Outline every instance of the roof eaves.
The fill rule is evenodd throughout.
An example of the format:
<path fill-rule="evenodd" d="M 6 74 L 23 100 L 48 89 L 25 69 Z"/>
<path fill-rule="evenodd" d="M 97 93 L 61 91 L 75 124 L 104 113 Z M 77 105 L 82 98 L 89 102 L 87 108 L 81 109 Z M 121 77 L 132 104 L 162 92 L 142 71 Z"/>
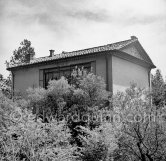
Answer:
<path fill-rule="evenodd" d="M 18 65 L 10 66 L 12 67 L 7 67 L 7 70 L 12 70 L 14 68 L 28 66 L 30 65 L 42 63 L 51 61 L 61 59 L 72 57 L 84 55 L 106 51 L 114 50 L 118 50 L 131 44 L 134 42 L 139 41 L 136 39 L 131 39 L 127 40 L 114 43 L 101 46 L 89 48 L 75 51 L 67 52 L 63 52 L 60 54 L 58 54 L 52 57 L 47 57 L 49 56 L 45 57 L 38 58 L 34 60 L 33 60 L 29 63 L 23 63 Z"/>

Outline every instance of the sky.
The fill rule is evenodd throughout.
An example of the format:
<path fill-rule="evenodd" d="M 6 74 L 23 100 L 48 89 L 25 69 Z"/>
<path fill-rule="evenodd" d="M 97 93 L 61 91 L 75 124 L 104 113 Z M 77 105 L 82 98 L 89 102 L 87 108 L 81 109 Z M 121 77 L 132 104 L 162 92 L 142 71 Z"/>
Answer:
<path fill-rule="evenodd" d="M 54 49 L 57 55 L 63 51 L 71 51 L 108 44 L 123 40 L 130 39 L 130 36 L 135 35 L 156 66 L 160 69 L 165 79 L 166 77 L 166 0 L 0 0 L 0 73 L 6 77 L 9 74 L 6 70 L 5 61 L 10 59 L 14 50 L 18 48 L 23 40 L 27 39 L 31 41 L 32 45 L 35 49 L 36 57 L 49 56 L 49 49 Z"/>

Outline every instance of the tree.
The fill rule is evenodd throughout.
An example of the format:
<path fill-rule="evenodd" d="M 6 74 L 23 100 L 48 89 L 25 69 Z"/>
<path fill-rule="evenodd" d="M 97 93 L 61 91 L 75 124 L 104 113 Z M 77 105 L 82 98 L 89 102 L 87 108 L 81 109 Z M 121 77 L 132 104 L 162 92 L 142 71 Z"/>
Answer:
<path fill-rule="evenodd" d="M 98 110 L 104 108 L 106 103 L 108 100 L 109 92 L 106 91 L 104 79 L 91 73 L 87 73 L 78 69 L 78 72 L 74 71 L 72 79 L 71 84 L 69 84 L 67 79 L 63 77 L 58 80 L 54 80 L 50 81 L 47 90 L 42 88 L 32 89 L 28 89 L 28 98 L 30 102 L 30 106 L 33 107 L 33 110 L 37 117 L 41 117 L 45 123 L 51 118 L 55 118 L 58 120 L 65 118 L 71 131 L 72 137 L 73 138 L 71 142 L 76 144 L 80 146 L 82 144 L 78 138 L 79 133 L 76 129 L 77 126 L 89 126 L 93 128 L 99 124 L 97 121 L 89 120 L 89 118 L 93 117 L 93 113 Z"/>
<path fill-rule="evenodd" d="M 54 119 L 48 124 L 44 123 L 39 119 L 35 120 L 35 117 L 30 110 L 21 107 L 19 102 L 13 102 L 0 93 L 0 151 L 0 159 L 8 161 L 11 160 L 17 160 L 22 161 L 20 160 L 33 161 L 44 161 L 48 160 L 53 161 L 70 161 L 68 160 L 76 161 L 78 157 L 74 154 L 77 150 L 77 146 L 70 144 L 70 140 L 71 136 L 69 128 L 66 125 L 65 121 L 58 122 Z"/>
<path fill-rule="evenodd" d="M 147 92 L 142 89 L 138 88 L 133 84 L 130 89 L 127 89 L 125 93 L 119 93 L 115 96 L 113 101 L 114 106 L 114 110 L 118 113 L 122 121 L 121 136 L 119 139 L 119 152 L 120 156 L 121 156 L 119 160 L 134 161 L 162 161 L 166 160 L 166 141 L 165 118 L 161 116 L 166 114 L 165 109 L 156 111 L 156 107 L 151 105 L 150 100 L 150 96 Z"/>
<path fill-rule="evenodd" d="M 88 73 L 82 72 L 81 76 L 75 75 L 73 77 L 73 83 L 69 84 L 67 79 L 63 77 L 62 78 L 58 80 L 54 80 L 50 81 L 47 90 L 43 89 L 44 88 L 29 89 L 28 92 L 28 97 L 30 101 L 31 107 L 33 107 L 37 115 L 44 115 L 43 117 L 51 115 L 53 116 L 58 115 L 56 114 L 67 116 L 65 115 L 71 116 L 77 113 L 80 115 L 91 113 L 92 109 L 97 107 L 100 108 L 104 107 L 104 103 L 108 100 L 109 92 L 106 91 L 104 80 L 100 77 L 95 75 L 92 73 Z"/>
<path fill-rule="evenodd" d="M 0 75 L 0 81 L 4 80 L 3 79 L 3 75 L 1 73 Z"/>
<path fill-rule="evenodd" d="M 105 161 L 110 161 L 114 154 L 116 149 L 118 149 L 118 143 L 117 145 L 118 140 L 116 135 L 118 134 L 116 128 L 114 128 L 113 124 L 109 122 L 102 122 L 100 126 L 92 130 L 87 127 L 80 127 L 80 131 L 81 131 L 86 134 L 84 135 L 79 135 L 80 139 L 81 140 L 83 144 L 82 153 L 81 157 L 83 161 Z"/>
<path fill-rule="evenodd" d="M 35 54 L 34 48 L 32 47 L 31 46 L 31 42 L 29 40 L 25 39 L 19 44 L 21 45 L 18 49 L 13 51 L 13 56 L 12 56 L 10 61 L 9 64 L 11 65 L 23 63 L 27 62 L 30 58 L 30 55 L 32 58 Z"/>
<path fill-rule="evenodd" d="M 83 151 L 81 146 L 76 146 L 77 141 L 73 141 L 79 134 L 75 135 L 74 130 L 79 125 L 88 126 L 92 129 L 89 124 L 88 120 L 83 120 L 83 118 L 75 122 L 74 118 L 70 118 L 66 116 L 72 117 L 73 115 L 78 114 L 78 116 L 92 116 L 92 113 L 97 110 L 105 107 L 105 103 L 108 99 L 109 94 L 106 90 L 104 81 L 101 77 L 97 76 L 91 73 L 82 72 L 80 69 L 76 76 L 74 73 L 72 79 L 73 83 L 69 84 L 67 79 L 63 77 L 58 80 L 53 80 L 49 82 L 48 89 L 39 88 L 33 89 L 29 89 L 27 101 L 18 102 L 22 100 L 15 100 L 11 105 L 11 111 L 15 115 L 12 115 L 3 108 L 5 113 L 7 113 L 6 117 L 8 118 L 9 122 L 6 129 L 7 133 L 3 132 L 0 138 L 0 157 L 7 160 L 18 159 L 19 161 L 20 157 L 26 160 L 45 160 L 49 158 L 50 160 L 63 160 L 61 161 L 70 160 L 78 160 L 78 153 L 86 153 L 86 157 L 84 154 L 84 158 L 88 159 L 87 156 L 91 156 L 91 159 L 95 157 L 95 153 L 102 156 L 97 158 L 103 158 L 103 154 L 107 156 L 107 151 L 105 151 L 105 147 L 107 148 L 108 144 L 105 146 L 106 141 L 102 139 L 105 133 L 99 134 L 100 138 L 96 145 L 95 139 L 90 142 L 95 146 L 92 150 L 93 154 Z M 63 124 L 61 124 L 60 116 L 65 116 L 61 119 L 68 120 Z M 16 120 L 12 120 L 10 116 L 14 116 Z M 17 117 L 22 119 L 18 121 Z M 5 152 L 7 148 L 9 150 Z M 48 158 L 44 158 L 46 155 Z M 49 119 L 46 121 L 47 117 Z M 61 139 L 57 138 L 60 137 Z"/>
<path fill-rule="evenodd" d="M 11 88 L 12 84 L 11 79 L 11 75 L 10 75 L 5 79 L 1 73 L 0 75 L 0 90 L 3 94 L 9 98 L 11 98 L 12 94 L 11 93 Z"/>
<path fill-rule="evenodd" d="M 158 107 L 163 106 L 164 106 L 164 101 L 166 101 L 165 99 L 166 97 L 165 98 L 166 94 L 166 88 L 165 83 L 162 76 L 161 71 L 158 69 L 157 69 L 155 74 L 153 75 L 152 76 L 152 96 L 153 104 Z"/>
<path fill-rule="evenodd" d="M 43 161 L 46 160 L 65 161 L 69 160 L 92 161 L 107 161 L 111 160 L 118 161 L 166 161 L 166 107 L 159 106 L 162 108 L 156 108 L 155 104 L 151 105 L 151 94 L 133 84 L 124 92 L 119 92 L 110 100 L 108 100 L 109 94 L 106 90 L 104 81 L 101 77 L 97 76 L 92 73 L 87 73 L 81 70 L 74 71 L 70 84 L 64 76 L 58 80 L 54 80 L 50 81 L 47 89 L 39 88 L 33 89 L 29 89 L 27 100 L 17 100 L 13 102 L 0 93 L 0 157 L 3 160 L 39 160 Z M 108 107 L 108 101 L 112 101 Z"/>

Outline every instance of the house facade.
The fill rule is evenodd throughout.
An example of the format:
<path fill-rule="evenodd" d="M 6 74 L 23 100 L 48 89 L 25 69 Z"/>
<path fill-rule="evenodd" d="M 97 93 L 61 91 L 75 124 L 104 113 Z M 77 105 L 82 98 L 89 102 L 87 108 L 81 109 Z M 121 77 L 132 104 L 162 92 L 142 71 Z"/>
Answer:
<path fill-rule="evenodd" d="M 88 71 L 92 70 L 93 73 L 100 76 L 104 78 L 108 90 L 114 93 L 118 91 L 122 91 L 129 87 L 131 82 L 135 82 L 138 86 L 148 88 L 150 87 L 150 75 L 151 69 L 155 68 L 155 66 L 146 52 L 135 36 L 132 36 L 131 39 L 101 46 L 76 51 L 68 52 L 63 52 L 60 54 L 54 54 L 54 50 L 50 50 L 50 55 L 46 57 L 38 58 L 34 59 L 30 54 L 28 62 L 21 64 L 7 67 L 7 70 L 11 71 L 13 79 L 13 91 L 25 92 L 29 87 L 35 88 L 40 87 L 46 88 L 48 84 L 49 80 L 58 79 L 62 76 L 69 76 L 73 70 L 76 66 L 79 68 L 83 67 Z"/>

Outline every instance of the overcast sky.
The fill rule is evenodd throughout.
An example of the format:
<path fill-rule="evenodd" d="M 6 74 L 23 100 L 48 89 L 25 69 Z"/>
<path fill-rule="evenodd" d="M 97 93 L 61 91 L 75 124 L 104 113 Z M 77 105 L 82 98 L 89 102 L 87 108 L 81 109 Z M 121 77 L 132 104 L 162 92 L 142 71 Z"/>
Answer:
<path fill-rule="evenodd" d="M 149 55 L 156 66 L 161 70 L 165 78 L 166 74 L 166 0 L 0 0 L 0 73 L 6 76 L 8 75 L 4 62 L 5 60 L 9 60 L 12 54 L 13 50 L 18 48 L 22 40 L 27 39 L 31 41 L 36 53 L 36 57 L 46 56 L 49 55 L 49 50 L 54 49 L 56 54 L 65 51 L 69 51 L 107 44 L 128 39 L 133 35 L 137 36 L 140 42 Z"/>

